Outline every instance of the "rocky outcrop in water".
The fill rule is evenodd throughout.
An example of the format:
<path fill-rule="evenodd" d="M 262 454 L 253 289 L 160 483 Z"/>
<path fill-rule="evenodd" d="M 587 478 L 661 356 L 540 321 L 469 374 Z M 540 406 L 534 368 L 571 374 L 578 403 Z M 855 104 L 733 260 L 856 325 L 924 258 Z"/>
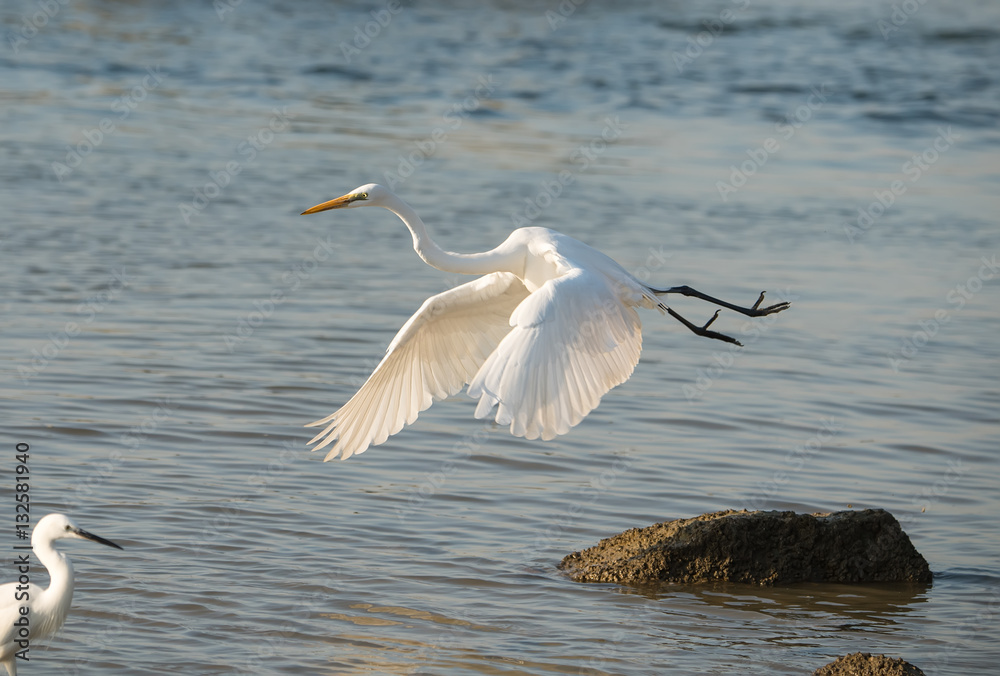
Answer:
<path fill-rule="evenodd" d="M 558 566 L 579 582 L 608 582 L 638 585 L 661 582 L 694 583 L 721 581 L 770 586 L 806 581 L 845 583 L 880 582 L 930 583 L 932 577 L 927 562 L 916 550 L 894 517 L 883 509 L 805 515 L 787 511 L 755 512 L 728 510 L 626 531 L 591 548 L 566 556 Z"/>
<path fill-rule="evenodd" d="M 872 655 L 868 653 L 854 653 L 840 657 L 836 660 L 814 671 L 812 676 L 925 676 L 923 671 L 902 659 L 895 659 L 882 655 Z"/>

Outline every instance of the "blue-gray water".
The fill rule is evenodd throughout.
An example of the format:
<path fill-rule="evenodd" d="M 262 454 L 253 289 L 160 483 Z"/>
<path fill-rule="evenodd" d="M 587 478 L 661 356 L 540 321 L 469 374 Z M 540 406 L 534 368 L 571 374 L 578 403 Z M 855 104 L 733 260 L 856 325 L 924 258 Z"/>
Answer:
<path fill-rule="evenodd" d="M 805 674 L 840 654 L 859 650 L 903 656 L 932 674 L 987 674 L 1000 658 L 998 296 L 998 195 L 1000 10 L 989 2 L 893 3 L 732 2 L 352 3 L 263 1 L 200 3 L 11 0 L 0 13 L 0 173 L 3 390 L 2 582 L 12 578 L 14 444 L 30 443 L 32 517 L 67 510 L 85 527 L 124 545 L 124 552 L 70 542 L 79 580 L 73 611 L 59 640 L 33 649 L 25 674 L 549 674 Z M 447 249 L 488 250 L 525 220 L 577 236 L 658 285 L 686 284 L 746 304 L 763 288 L 793 309 L 763 322 L 724 312 L 715 327 L 743 338 L 743 351 L 696 337 L 668 317 L 646 312 L 644 355 L 634 375 L 570 434 L 550 442 L 520 440 L 471 418 L 475 403 L 461 396 L 436 405 L 389 442 L 347 462 L 323 463 L 304 449 L 311 432 L 302 427 L 346 401 L 421 300 L 460 281 L 423 265 L 394 216 L 376 209 L 298 217 L 302 209 L 370 181 L 393 182 Z M 626 528 L 733 507 L 835 510 L 884 507 L 898 517 L 937 577 L 929 588 L 810 585 L 776 589 L 674 586 L 657 592 L 571 583 L 554 568 L 561 556 Z M 692 319 L 707 320 L 713 308 L 681 299 L 672 304 Z"/>

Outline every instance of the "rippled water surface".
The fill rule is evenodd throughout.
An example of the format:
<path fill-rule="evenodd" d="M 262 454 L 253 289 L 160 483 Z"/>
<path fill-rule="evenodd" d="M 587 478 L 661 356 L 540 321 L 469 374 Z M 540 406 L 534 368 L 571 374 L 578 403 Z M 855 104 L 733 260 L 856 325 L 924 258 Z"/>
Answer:
<path fill-rule="evenodd" d="M 998 284 L 1000 12 L 995 2 L 922 3 L 909 15 L 884 2 L 504 3 L 52 2 L 4 3 L 0 55 L 0 166 L 4 475 L 12 477 L 15 443 L 30 443 L 32 517 L 64 510 L 126 551 L 70 543 L 79 578 L 73 612 L 58 642 L 32 648 L 25 674 L 550 674 L 805 674 L 841 654 L 860 650 L 902 656 L 932 674 L 987 674 L 1000 658 Z M 550 442 L 524 441 L 472 418 L 474 403 L 462 396 L 436 405 L 388 443 L 343 463 L 308 454 L 309 423 L 346 401 L 422 299 L 461 281 L 423 265 L 395 217 L 376 209 L 298 217 L 302 209 L 371 181 L 389 183 L 418 210 L 446 249 L 481 252 L 499 243 L 517 223 L 550 226 L 590 243 L 657 285 L 687 284 L 743 304 L 765 289 L 794 308 L 757 323 L 725 312 L 715 326 L 744 340 L 743 350 L 695 337 L 670 318 L 645 312 L 644 355 L 634 375 L 570 434 Z M 645 590 L 571 583 L 554 567 L 563 555 L 631 526 L 740 507 L 808 511 L 882 507 L 895 513 L 937 576 L 932 586 L 671 587 Z M 12 579 L 13 489 L 3 484 L 3 579 Z M 712 309 L 681 298 L 673 307 L 702 322 Z"/>

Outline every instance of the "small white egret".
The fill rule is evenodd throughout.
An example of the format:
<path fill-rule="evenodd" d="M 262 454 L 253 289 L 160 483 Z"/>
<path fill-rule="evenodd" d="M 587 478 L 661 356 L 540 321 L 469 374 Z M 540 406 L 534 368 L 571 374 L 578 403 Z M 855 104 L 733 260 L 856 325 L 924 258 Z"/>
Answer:
<path fill-rule="evenodd" d="M 16 653 L 32 646 L 38 641 L 54 634 L 64 623 L 71 604 L 74 587 L 74 576 L 72 564 L 64 554 L 53 547 L 54 540 L 69 538 L 86 539 L 122 550 L 119 545 L 81 529 L 63 514 L 49 514 L 41 519 L 34 528 L 31 539 L 32 551 L 49 573 L 50 585 L 45 589 L 34 583 L 11 582 L 0 586 L 0 662 L 11 676 L 16 676 Z M 28 608 L 27 615 L 21 608 Z"/>
<path fill-rule="evenodd" d="M 541 227 L 521 227 L 490 252 L 467 254 L 446 252 L 429 238 L 424 224 L 412 207 L 382 185 L 366 184 L 349 193 L 306 210 L 303 215 L 334 209 L 372 206 L 383 207 L 397 215 L 411 231 L 415 251 L 427 264 L 446 272 L 485 276 L 428 298 L 395 336 L 382 360 L 358 392 L 336 413 L 308 425 L 326 427 L 308 443 L 321 442 L 313 451 L 335 442 L 324 460 L 339 456 L 344 459 L 384 442 L 434 402 L 455 394 L 467 383 L 469 396 L 480 399 L 474 416 L 484 419 L 497 406 L 496 422 L 518 437 L 550 439 L 567 432 L 598 405 L 603 395 L 629 378 L 640 357 L 642 327 L 635 307 L 656 308 L 671 315 L 698 335 L 739 344 L 735 339 L 708 329 L 719 313 L 698 327 L 658 300 L 658 295 L 675 293 L 695 297 L 754 318 L 779 312 L 790 306 L 786 301 L 760 309 L 764 292 L 750 309 L 730 304 L 685 286 L 657 289 L 638 280 L 608 256 L 566 235 Z"/>

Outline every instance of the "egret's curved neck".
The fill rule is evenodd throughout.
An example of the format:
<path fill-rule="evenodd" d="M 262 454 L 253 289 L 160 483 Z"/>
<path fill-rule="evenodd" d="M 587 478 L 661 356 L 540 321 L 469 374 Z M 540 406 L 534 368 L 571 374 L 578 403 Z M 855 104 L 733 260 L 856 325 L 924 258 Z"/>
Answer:
<path fill-rule="evenodd" d="M 63 553 L 55 549 L 51 542 L 41 542 L 36 544 L 33 539 L 32 546 L 34 554 L 47 570 L 50 578 L 50 583 L 43 593 L 46 600 L 44 605 L 55 604 L 59 609 L 51 616 L 55 618 L 64 618 L 71 604 L 74 584 L 72 564 Z M 58 625 L 49 630 L 54 631 Z"/>
<path fill-rule="evenodd" d="M 518 256 L 512 252 L 503 252 L 498 248 L 484 253 L 462 254 L 444 251 L 430 237 L 423 222 L 414 209 L 398 197 L 394 197 L 382 205 L 397 215 L 410 230 L 413 240 L 413 248 L 426 263 L 442 271 L 472 275 L 503 271 L 512 272 L 520 276 L 523 271 L 523 261 L 518 261 Z"/>

